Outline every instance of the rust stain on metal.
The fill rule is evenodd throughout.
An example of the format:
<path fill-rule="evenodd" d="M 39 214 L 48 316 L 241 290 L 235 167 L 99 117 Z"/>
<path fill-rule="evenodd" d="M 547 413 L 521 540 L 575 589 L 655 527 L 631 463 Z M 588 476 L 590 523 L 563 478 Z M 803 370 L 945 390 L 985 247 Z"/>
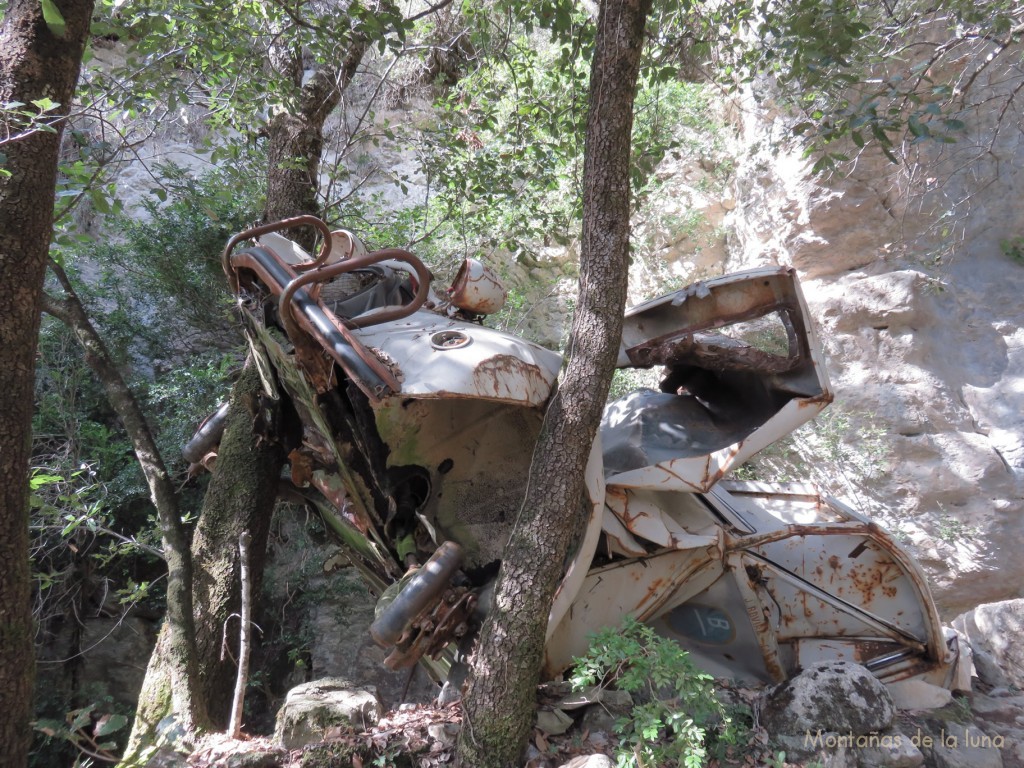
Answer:
<path fill-rule="evenodd" d="M 808 324 L 803 300 L 790 272 L 728 278 L 657 300 L 626 319 L 631 328 L 624 356 L 636 366 L 700 367 L 718 381 L 760 379 L 770 389 L 776 376 L 780 401 L 798 403 L 758 436 L 736 432 L 729 447 L 716 443 L 704 453 L 674 452 L 674 442 L 649 465 L 625 467 L 622 482 L 645 493 L 615 486 L 613 472 L 603 500 L 619 534 L 633 544 L 607 547 L 593 561 L 589 595 L 582 581 L 560 627 L 572 625 L 561 643 L 576 643 L 597 616 L 615 618 L 627 609 L 642 620 L 690 599 L 679 590 L 703 588 L 732 621 L 750 621 L 741 638 L 774 681 L 786 680 L 796 662 L 832 654 L 874 663 L 881 677 L 907 676 L 942 663 L 937 618 L 920 571 L 889 535 L 848 508 L 819 494 L 763 491 L 766 502 L 733 507 L 713 490 L 704 510 L 700 501 L 675 506 L 669 494 L 709 491 L 739 454 L 747 456 L 832 400 L 814 332 Z M 392 441 L 377 449 L 347 435 L 351 430 L 368 439 L 407 378 L 401 414 L 403 429 L 423 424 L 411 398 L 452 416 L 452 443 L 468 457 L 476 455 L 476 440 L 493 439 L 498 450 L 530 451 L 530 439 L 506 447 L 507 436 L 485 424 L 462 426 L 459 404 L 437 401 L 470 397 L 537 407 L 550 392 L 553 365 L 522 353 L 521 341 L 510 338 L 507 346 L 447 345 L 433 337 L 445 320 L 428 321 L 434 353 L 414 358 L 390 334 L 428 334 L 409 313 L 423 305 L 432 275 L 410 254 L 392 250 L 327 265 L 327 254 L 291 266 L 263 246 L 233 256 L 236 237 L 225 251 L 224 264 L 250 324 L 263 331 L 258 340 L 278 351 L 271 365 L 289 374 L 283 391 L 293 398 L 306 431 L 302 446 L 290 456 L 295 485 L 315 484 L 346 521 L 365 534 L 376 562 L 366 565 L 382 586 L 398 578 L 392 530 L 378 517 L 404 503 L 407 519 L 451 523 L 451 532 L 474 543 L 498 528 L 462 530 L 463 508 L 448 512 L 454 486 L 431 488 L 404 502 L 386 494 L 376 466 L 390 467 Z M 420 656 L 436 654 L 471 630 L 475 598 L 486 585 L 468 569 L 458 588 L 445 581 L 444 590 L 388 638 L 397 641 L 385 663 L 392 668 L 411 666 Z M 323 306 L 319 288 L 326 281 L 385 256 L 404 260 L 417 275 L 412 303 L 383 306 L 361 314 Z M 466 312 L 488 312 L 501 291 L 487 274 L 469 264 L 449 295 Z M 741 324 L 763 318 L 785 327 L 786 339 L 776 355 L 743 341 Z M 423 458 L 409 439 L 401 456 L 438 481 L 452 450 L 445 444 Z M 366 418 L 351 426 L 338 405 L 312 394 L 337 391 L 342 402 L 354 383 L 370 398 L 358 400 Z M 441 358 L 464 378 L 419 382 Z M 456 478 L 486 498 L 496 472 Z M 372 334 L 352 330 L 378 322 L 393 324 Z M 718 545 L 697 545 L 715 525 Z M 277 295 L 279 316 L 263 311 Z M 440 317 L 459 316 L 426 304 Z M 547 647 L 549 661 L 566 650 Z M 506 523 L 500 510 L 487 525 Z M 727 594 L 716 580 L 728 572 Z M 425 528 L 416 534 L 430 539 L 438 534 Z M 795 518 L 820 522 L 788 525 Z M 737 407 L 756 406 L 738 397 Z M 933 664 L 912 655 L 928 653 Z M 706 570 L 714 558 L 725 562 Z M 663 552 L 676 559 L 656 560 Z"/>
<path fill-rule="evenodd" d="M 460 268 L 452 285 L 448 291 L 452 304 L 457 307 L 478 314 L 493 314 L 501 310 L 507 297 L 507 293 L 495 274 L 481 263 L 474 260 L 467 259 Z"/>
<path fill-rule="evenodd" d="M 662 340 L 656 340 L 630 348 L 627 353 L 634 364 L 641 367 L 664 365 L 669 367 L 684 366 L 695 366 L 714 371 L 735 371 L 771 375 L 789 372 L 801 362 L 798 356 L 784 357 L 767 352 L 735 339 L 717 334 L 697 332 Z"/>
<path fill-rule="evenodd" d="M 658 595 L 666 581 L 660 577 L 650 582 L 643 598 L 636 603 L 636 609 L 639 610 L 644 604 L 658 596 Z"/>
<path fill-rule="evenodd" d="M 497 398 L 507 397 L 514 392 L 527 391 L 540 391 L 548 386 L 543 374 L 537 365 L 528 363 L 511 355 L 497 355 L 483 361 L 476 366 L 473 373 L 474 386 L 480 391 L 492 393 Z"/>
<path fill-rule="evenodd" d="M 471 617 L 478 597 L 466 587 L 449 587 L 437 599 L 422 610 L 409 624 L 384 662 L 388 668 L 394 670 L 412 667 L 424 654 L 435 659 L 450 644 L 459 640 L 469 632 Z"/>

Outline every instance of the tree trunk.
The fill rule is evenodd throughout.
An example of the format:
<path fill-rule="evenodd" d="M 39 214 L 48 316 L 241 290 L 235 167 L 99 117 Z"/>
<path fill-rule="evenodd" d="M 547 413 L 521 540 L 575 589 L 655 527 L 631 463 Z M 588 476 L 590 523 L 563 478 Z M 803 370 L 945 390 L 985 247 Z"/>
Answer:
<path fill-rule="evenodd" d="M 643 31 L 651 0 L 605 0 L 601 6 L 591 78 L 584 169 L 584 200 L 579 303 L 573 317 L 566 367 L 558 392 L 552 399 L 535 453 L 534 466 L 522 511 L 505 551 L 491 611 L 483 627 L 464 701 L 464 723 L 458 746 L 458 764 L 475 768 L 508 768 L 519 765 L 532 720 L 549 610 L 570 547 L 577 539 L 582 523 L 580 512 L 585 489 L 584 471 L 607 397 L 620 341 L 628 275 L 630 137 Z"/>
<path fill-rule="evenodd" d="M 277 114 L 268 125 L 268 187 L 264 222 L 272 222 L 303 214 L 319 214 L 319 171 L 324 142 L 323 127 L 326 119 L 340 101 L 341 95 L 354 75 L 368 47 L 366 38 L 354 39 L 345 58 L 337 69 L 319 68 L 301 89 L 295 111 Z M 298 242 L 309 251 L 313 249 L 315 233 L 307 228 L 300 231 Z"/>
<path fill-rule="evenodd" d="M 187 535 L 181 520 L 177 493 L 148 423 L 134 394 L 123 379 L 102 339 L 93 326 L 67 276 L 59 266 L 52 264 L 52 269 L 65 291 L 65 299 L 57 299 L 44 295 L 43 310 L 59 319 L 74 332 L 84 350 L 86 362 L 102 384 L 107 398 L 126 430 L 148 485 L 161 530 L 164 557 L 168 570 L 167 599 L 167 622 L 169 631 L 164 644 L 168 653 L 173 709 L 186 741 L 209 726 L 206 704 L 199 687 L 192 594 L 192 563 Z"/>
<path fill-rule="evenodd" d="M 223 729 L 229 717 L 235 664 L 220 661 L 222 629 L 229 616 L 238 610 L 240 592 L 236 543 L 243 530 L 250 534 L 254 594 L 259 594 L 271 518 L 284 457 L 279 447 L 258 438 L 252 427 L 260 402 L 261 386 L 255 365 L 248 365 L 233 389 L 225 431 L 218 450 L 217 463 L 207 491 L 192 546 L 197 657 L 201 690 L 214 725 Z M 319 165 L 323 144 L 322 127 L 365 53 L 366 42 L 355 44 L 337 72 L 321 69 L 302 87 L 296 112 L 278 114 L 268 128 L 268 192 L 264 219 L 269 222 L 297 215 L 318 213 Z M 168 653 L 170 647 L 165 627 L 150 659 L 124 764 L 133 764 L 156 739 L 158 725 L 171 711 Z M 313 233 L 300 233 L 299 242 L 308 249 L 313 249 Z M 297 62 L 285 59 L 284 66 L 297 68 Z"/>
<path fill-rule="evenodd" d="M 197 609 L 197 641 L 200 663 L 200 681 L 215 723 L 220 729 L 226 725 L 230 712 L 236 665 L 233 661 L 219 661 L 223 628 L 229 616 L 240 611 L 240 560 L 237 542 L 244 532 L 251 537 L 249 548 L 252 594 L 260 594 L 272 514 L 285 457 L 280 445 L 268 442 L 257 435 L 252 425 L 260 418 L 262 387 L 256 366 L 251 360 L 234 386 L 225 432 L 220 444 L 215 470 L 207 491 L 193 543 L 193 555 L 196 574 L 194 592 Z"/>
<path fill-rule="evenodd" d="M 20 102 L 28 105 L 45 97 L 60 105 L 50 113 L 52 131 L 36 131 L 9 111 L 3 115 L 4 154 L 0 184 L 0 283 L 5 291 L 0 305 L 0 456 L 0 603 L 0 767 L 25 766 L 31 736 L 34 664 L 28 536 L 28 477 L 35 363 L 43 279 L 51 235 L 56 176 L 61 132 L 74 93 L 93 8 L 93 0 L 54 0 L 63 22 L 46 25 L 39 0 L 11 0 L 6 5 L 0 35 L 0 103 Z"/>
<path fill-rule="evenodd" d="M 239 561 L 236 543 L 244 530 L 252 536 L 250 552 L 254 594 L 259 594 L 271 517 L 283 462 L 281 447 L 259 439 L 252 428 L 260 407 L 261 383 L 255 365 L 247 365 L 233 388 L 225 433 L 221 440 L 216 467 L 206 494 L 192 544 L 193 586 L 199 693 L 216 728 L 223 728 L 230 712 L 231 696 L 235 667 L 233 663 L 219 661 L 223 625 L 239 605 Z M 143 756 L 143 751 L 155 742 L 160 722 L 173 712 L 167 626 L 163 627 L 149 663 L 124 764 L 136 764 Z"/>

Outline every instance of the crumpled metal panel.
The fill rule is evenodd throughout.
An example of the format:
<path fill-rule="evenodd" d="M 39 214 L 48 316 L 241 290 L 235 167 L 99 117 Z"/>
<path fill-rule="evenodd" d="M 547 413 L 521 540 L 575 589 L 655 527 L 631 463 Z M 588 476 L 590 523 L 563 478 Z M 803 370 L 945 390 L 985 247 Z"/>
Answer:
<path fill-rule="evenodd" d="M 550 634 L 545 651 L 544 673 L 551 679 L 570 666 L 574 658 L 584 655 L 589 645 L 590 635 L 603 627 L 620 625 L 625 616 L 630 615 L 646 621 L 659 615 L 669 600 L 701 591 L 721 577 L 724 566 L 714 546 L 701 549 L 665 552 L 591 568 L 568 612 Z"/>
<path fill-rule="evenodd" d="M 402 397 L 433 398 L 451 397 L 478 398 L 535 406 L 539 406 L 546 402 L 561 366 L 561 355 L 506 333 L 474 324 L 450 320 L 431 312 L 418 311 L 406 319 L 354 331 L 354 335 L 362 344 L 375 350 L 400 372 Z"/>
<path fill-rule="evenodd" d="M 571 607 L 592 565 L 603 528 L 604 512 L 604 502 L 606 490 L 603 474 L 602 455 L 600 435 L 596 435 L 585 471 L 585 483 L 587 496 L 588 518 L 581 541 L 555 593 L 548 620 L 547 637 L 551 636 Z"/>
<path fill-rule="evenodd" d="M 915 676 L 943 685 L 951 684 L 957 651 L 947 647 L 922 571 L 889 534 L 854 511 L 807 486 L 754 483 L 719 484 L 709 495 L 666 492 L 659 488 L 607 488 L 604 530 L 626 559 L 592 570 L 569 614 L 576 617 L 573 626 L 560 625 L 548 646 L 548 664 L 557 672 L 557 663 L 585 651 L 586 628 L 616 622 L 611 615 L 634 614 L 688 649 L 699 665 L 716 675 L 765 682 L 783 681 L 812 660 L 848 659 L 865 665 L 887 683 Z"/>
<path fill-rule="evenodd" d="M 542 410 L 488 399 L 447 397 L 443 398 L 388 398 L 376 406 L 374 413 L 377 431 L 388 448 L 388 467 L 420 467 L 428 482 L 427 491 L 416 512 L 420 520 L 429 527 L 436 542 L 450 539 L 462 545 L 468 565 L 475 568 L 499 562 L 512 525 L 517 516 L 532 461 L 532 449 L 541 430 Z"/>
<path fill-rule="evenodd" d="M 833 397 L 803 296 L 792 269 L 758 269 L 705 281 L 634 308 L 627 313 L 618 366 L 666 365 L 663 392 L 637 391 L 608 406 L 602 426 L 607 480 L 612 485 L 703 493 L 753 455 L 788 434 L 820 412 Z M 762 335 L 752 323 L 775 317 L 778 340 Z M 727 336 L 731 332 L 746 333 L 749 339 Z"/>

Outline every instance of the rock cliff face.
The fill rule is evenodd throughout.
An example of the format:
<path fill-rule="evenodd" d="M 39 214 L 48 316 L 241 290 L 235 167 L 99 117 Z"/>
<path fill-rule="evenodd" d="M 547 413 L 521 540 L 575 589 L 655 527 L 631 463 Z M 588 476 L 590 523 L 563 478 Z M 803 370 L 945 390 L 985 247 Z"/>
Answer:
<path fill-rule="evenodd" d="M 1013 240 L 1024 233 L 1024 139 L 1021 106 L 1011 103 L 1006 114 L 983 110 L 972 114 L 969 134 L 957 145 L 921 148 L 916 168 L 897 167 L 863 157 L 845 178 L 814 179 L 797 146 L 788 146 L 773 155 L 760 148 L 778 127 L 768 111 L 751 102 L 744 105 L 735 186 L 736 207 L 725 222 L 733 230 L 726 270 L 768 263 L 792 265 L 800 271 L 807 300 L 817 320 L 838 402 L 857 419 L 871 417 L 889 451 L 886 470 L 861 490 L 869 508 L 902 533 L 928 572 L 941 610 L 948 617 L 970 606 L 1021 595 L 1024 573 L 1024 402 L 1024 261 L 1013 255 Z M 991 75 L 990 94 L 1022 82 L 1021 72 L 1009 69 Z"/>

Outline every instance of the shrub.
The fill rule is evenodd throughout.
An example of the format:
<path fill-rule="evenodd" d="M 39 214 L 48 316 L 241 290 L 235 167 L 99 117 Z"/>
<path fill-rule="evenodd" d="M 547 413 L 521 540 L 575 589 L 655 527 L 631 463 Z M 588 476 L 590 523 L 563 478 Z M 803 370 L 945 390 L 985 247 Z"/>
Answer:
<path fill-rule="evenodd" d="M 620 719 L 615 726 L 620 742 L 617 757 L 620 768 L 631 766 L 645 768 L 682 766 L 696 768 L 705 762 L 710 748 L 725 748 L 738 742 L 736 729 L 722 702 L 716 697 L 712 677 L 696 668 L 685 650 L 672 640 L 659 636 L 649 627 L 632 618 L 627 618 L 622 627 L 608 628 L 594 635 L 588 652 L 584 657 L 576 659 L 570 680 L 575 690 L 591 686 L 613 686 L 632 693 L 635 703 L 629 717 Z"/>

